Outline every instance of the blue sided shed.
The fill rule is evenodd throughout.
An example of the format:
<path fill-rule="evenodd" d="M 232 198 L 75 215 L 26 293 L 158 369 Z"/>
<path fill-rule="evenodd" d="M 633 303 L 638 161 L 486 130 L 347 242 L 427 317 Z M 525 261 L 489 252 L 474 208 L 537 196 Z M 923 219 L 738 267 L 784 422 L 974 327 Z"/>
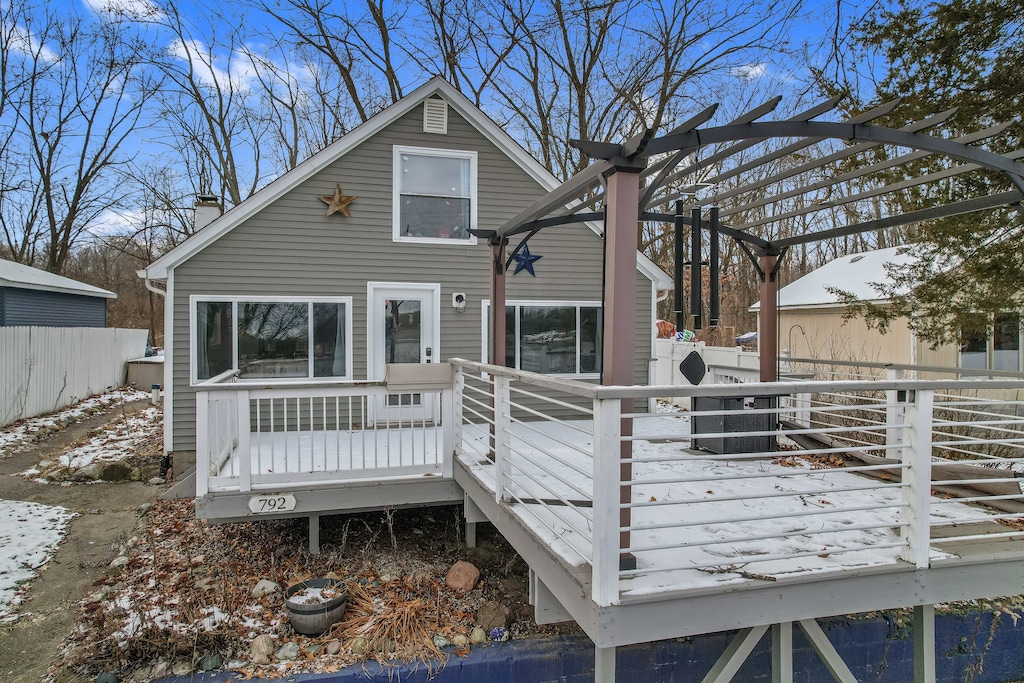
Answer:
<path fill-rule="evenodd" d="M 0 327 L 27 326 L 71 327 L 106 327 L 107 300 L 117 298 L 115 293 L 52 273 L 7 260 L 0 260 Z"/>

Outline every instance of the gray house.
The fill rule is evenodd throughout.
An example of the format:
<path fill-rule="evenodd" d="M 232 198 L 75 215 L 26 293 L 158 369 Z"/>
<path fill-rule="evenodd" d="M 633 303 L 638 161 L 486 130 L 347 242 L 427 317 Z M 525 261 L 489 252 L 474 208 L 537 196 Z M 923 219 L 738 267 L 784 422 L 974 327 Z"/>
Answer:
<path fill-rule="evenodd" d="M 0 327 L 25 326 L 70 327 L 106 327 L 107 300 L 118 297 L 115 293 L 52 273 L 7 260 L 0 260 Z"/>
<path fill-rule="evenodd" d="M 437 362 L 456 357 L 486 361 L 490 250 L 469 231 L 495 228 L 560 182 L 449 83 L 437 77 L 282 176 L 140 272 L 140 277 L 166 285 L 165 446 L 169 452 L 196 448 L 195 387 L 227 378 L 261 387 L 297 382 L 311 385 L 384 378 L 386 363 Z M 510 266 L 507 289 L 507 365 L 526 370 L 596 381 L 600 377 L 603 242 L 599 226 L 578 225 L 545 231 L 529 241 L 529 250 Z M 643 312 L 635 336 L 635 382 L 648 384 L 653 347 L 654 311 L 658 291 L 670 287 L 670 279 L 650 260 L 639 254 L 637 309 Z"/>

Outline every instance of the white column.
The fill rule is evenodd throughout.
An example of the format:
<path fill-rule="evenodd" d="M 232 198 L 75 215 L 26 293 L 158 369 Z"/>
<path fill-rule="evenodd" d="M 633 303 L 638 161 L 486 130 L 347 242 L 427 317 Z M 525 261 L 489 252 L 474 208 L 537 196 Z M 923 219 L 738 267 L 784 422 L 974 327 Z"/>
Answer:
<path fill-rule="evenodd" d="M 929 567 L 930 533 L 930 517 L 932 419 L 933 391 L 916 391 L 913 403 L 908 405 L 906 412 L 906 423 L 910 427 L 904 430 L 904 444 L 900 454 L 901 463 L 904 467 L 902 475 L 901 501 L 906 505 L 902 510 L 901 519 L 906 525 L 902 531 L 902 537 L 906 545 L 901 551 L 901 558 L 920 569 Z"/>
<path fill-rule="evenodd" d="M 914 683 L 935 683 L 936 679 L 934 605 L 922 605 L 914 607 L 912 624 L 914 643 Z"/>

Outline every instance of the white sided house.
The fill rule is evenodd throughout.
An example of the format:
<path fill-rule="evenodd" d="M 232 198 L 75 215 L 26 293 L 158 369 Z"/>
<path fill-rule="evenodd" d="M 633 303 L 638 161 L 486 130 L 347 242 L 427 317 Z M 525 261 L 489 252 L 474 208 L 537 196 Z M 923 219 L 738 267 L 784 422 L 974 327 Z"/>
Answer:
<path fill-rule="evenodd" d="M 274 493 L 317 489 L 317 494 L 286 499 L 287 513 L 304 514 L 389 505 L 462 500 L 462 494 L 444 468 L 444 391 L 451 391 L 451 368 L 442 362 L 453 357 L 486 361 L 487 313 L 492 265 L 486 240 L 478 240 L 470 231 L 496 228 L 559 182 L 492 121 L 443 79 L 435 78 L 255 194 L 139 273 L 166 288 L 165 451 L 197 451 L 197 506 L 201 516 L 224 519 L 247 515 L 251 492 L 272 489 Z M 601 373 L 603 241 L 597 226 L 581 225 L 536 236 L 507 270 L 507 362 L 514 368 L 594 383 Z M 648 259 L 638 254 L 634 382 L 649 383 L 654 308 L 658 290 L 670 287 L 670 279 Z M 325 493 L 325 487 L 352 485 L 376 484 L 366 497 Z M 378 479 L 413 484 L 418 492 L 388 495 Z M 233 428 L 248 421 L 252 430 Z"/>

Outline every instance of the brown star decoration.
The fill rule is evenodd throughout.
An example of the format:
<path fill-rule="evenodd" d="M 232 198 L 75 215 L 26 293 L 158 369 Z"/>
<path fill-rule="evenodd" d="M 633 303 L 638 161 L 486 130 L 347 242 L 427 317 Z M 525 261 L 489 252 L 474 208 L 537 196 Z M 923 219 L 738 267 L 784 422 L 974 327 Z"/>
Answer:
<path fill-rule="evenodd" d="M 333 195 L 320 197 L 321 201 L 325 202 L 328 206 L 325 216 L 329 216 L 339 212 L 346 217 L 351 217 L 348 206 L 358 198 L 354 196 L 345 196 L 339 184 L 337 184 Z"/>

